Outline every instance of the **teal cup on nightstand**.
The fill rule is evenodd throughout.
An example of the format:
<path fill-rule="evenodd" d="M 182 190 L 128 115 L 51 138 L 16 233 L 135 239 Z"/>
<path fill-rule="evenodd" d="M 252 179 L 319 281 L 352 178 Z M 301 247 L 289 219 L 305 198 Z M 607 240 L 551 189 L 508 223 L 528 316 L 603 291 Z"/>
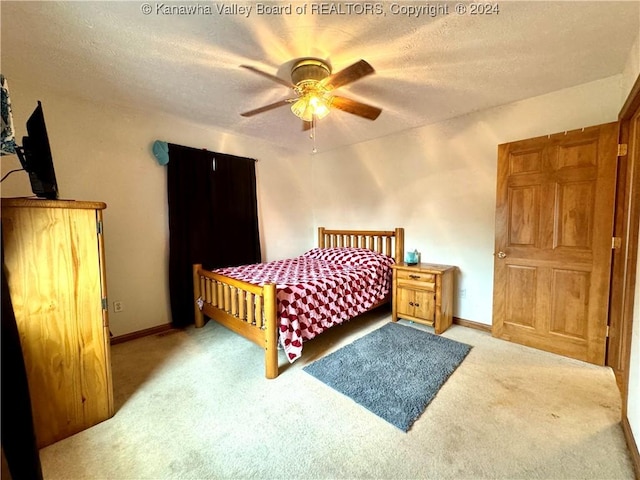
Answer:
<path fill-rule="evenodd" d="M 405 262 L 409 265 L 415 265 L 420 262 L 419 261 L 419 252 L 416 250 L 412 252 L 406 252 L 405 255 Z"/>

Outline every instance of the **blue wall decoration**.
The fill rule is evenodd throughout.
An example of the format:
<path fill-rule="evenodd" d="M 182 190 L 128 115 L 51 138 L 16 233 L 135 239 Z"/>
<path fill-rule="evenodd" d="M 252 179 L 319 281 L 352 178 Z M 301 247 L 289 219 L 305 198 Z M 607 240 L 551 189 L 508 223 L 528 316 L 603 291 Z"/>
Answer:
<path fill-rule="evenodd" d="M 169 164 L 169 152 L 168 143 L 160 140 L 156 140 L 153 144 L 152 150 L 154 155 L 156 158 L 159 164 L 163 166 Z"/>

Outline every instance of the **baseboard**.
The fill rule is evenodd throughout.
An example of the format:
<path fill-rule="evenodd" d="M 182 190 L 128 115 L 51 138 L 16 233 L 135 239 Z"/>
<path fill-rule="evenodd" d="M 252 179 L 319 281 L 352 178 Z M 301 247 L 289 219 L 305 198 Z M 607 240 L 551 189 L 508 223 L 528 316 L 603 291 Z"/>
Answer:
<path fill-rule="evenodd" d="M 491 325 L 488 325 L 464 319 L 457 317 L 453 317 L 453 323 L 462 326 L 479 330 L 486 332 L 491 333 L 492 329 Z"/>
<path fill-rule="evenodd" d="M 175 329 L 171 324 L 165 324 L 141 330 L 118 336 L 113 336 L 110 340 L 111 345 L 122 343 L 133 340 L 152 335 L 160 334 Z"/>
<path fill-rule="evenodd" d="M 624 372 L 621 371 L 613 367 L 610 367 L 614 374 L 617 386 L 621 395 L 622 400 L 626 397 L 625 390 L 626 380 L 624 376 Z M 625 411 L 623 407 L 623 415 Z"/>
<path fill-rule="evenodd" d="M 621 423 L 625 438 L 626 442 L 630 452 L 636 478 L 636 479 L 640 480 L 640 453 L 637 445 L 627 417 L 626 416 L 622 418 Z"/>

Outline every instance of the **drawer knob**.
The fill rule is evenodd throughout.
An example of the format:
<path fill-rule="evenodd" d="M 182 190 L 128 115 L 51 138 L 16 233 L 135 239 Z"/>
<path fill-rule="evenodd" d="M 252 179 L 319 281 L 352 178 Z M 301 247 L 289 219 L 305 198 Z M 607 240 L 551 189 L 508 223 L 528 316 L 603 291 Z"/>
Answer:
<path fill-rule="evenodd" d="M 410 274 L 409 277 L 410 278 L 414 280 L 417 280 L 421 278 L 420 275 Z"/>

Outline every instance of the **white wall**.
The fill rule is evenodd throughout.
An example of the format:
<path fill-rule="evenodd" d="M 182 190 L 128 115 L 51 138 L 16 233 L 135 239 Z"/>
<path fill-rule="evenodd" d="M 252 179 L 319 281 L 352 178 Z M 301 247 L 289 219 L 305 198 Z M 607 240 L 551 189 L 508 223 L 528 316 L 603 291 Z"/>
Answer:
<path fill-rule="evenodd" d="M 620 105 L 624 104 L 640 72 L 640 32 L 639 34 L 630 50 L 625 66 L 622 73 L 621 86 L 621 98 Z"/>
<path fill-rule="evenodd" d="M 454 316 L 489 325 L 492 321 L 493 266 L 497 144 L 615 121 L 620 107 L 620 75 L 609 78 L 409 131 L 334 151 L 319 154 L 312 159 L 314 208 L 314 223 L 332 228 L 353 227 L 386 229 L 401 226 L 405 228 L 405 247 L 410 250 L 419 249 L 423 261 L 455 265 L 459 267 L 457 278 L 457 291 L 466 290 L 466 298 L 455 297 Z"/>
<path fill-rule="evenodd" d="M 257 172 L 259 215 L 264 260 L 271 260 L 295 255 L 310 247 L 314 237 L 307 188 L 310 166 L 308 156 L 298 155 L 262 142 L 237 136 L 168 116 L 94 104 L 61 96 L 40 85 L 32 86 L 11 81 L 10 72 L 2 72 L 8 75 L 17 138 L 25 134 L 25 122 L 35 107 L 37 99 L 42 100 L 61 197 L 67 199 L 103 201 L 108 205 L 104 213 L 108 295 L 110 303 L 110 324 L 113 335 L 121 335 L 170 322 L 168 291 L 168 226 L 166 184 L 166 167 L 158 166 L 151 152 L 152 142 L 157 139 L 179 144 L 258 159 Z M 27 175 L 20 171 L 11 175 L 2 185 L 2 197 L 31 196 Z M 2 158 L 2 173 L 20 166 L 16 156 Z M 114 300 L 123 301 L 125 308 L 123 312 L 114 314 L 111 308 Z"/>

